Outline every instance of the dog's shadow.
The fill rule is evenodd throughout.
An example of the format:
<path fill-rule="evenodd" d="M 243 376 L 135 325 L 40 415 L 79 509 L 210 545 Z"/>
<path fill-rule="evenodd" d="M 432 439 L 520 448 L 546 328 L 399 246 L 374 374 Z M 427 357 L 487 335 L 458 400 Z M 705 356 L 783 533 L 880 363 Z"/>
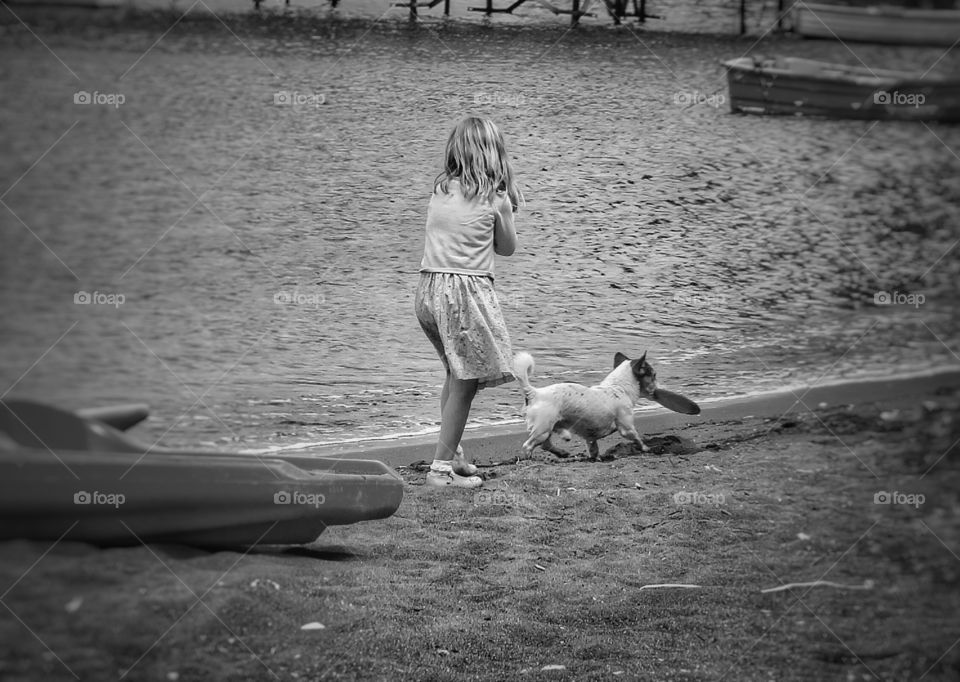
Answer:
<path fill-rule="evenodd" d="M 637 444 L 630 442 L 622 441 L 609 448 L 601 454 L 601 460 L 609 460 L 635 456 L 666 455 L 690 455 L 703 450 L 688 438 L 672 435 L 645 437 L 644 441 L 650 452 L 643 452 Z"/>

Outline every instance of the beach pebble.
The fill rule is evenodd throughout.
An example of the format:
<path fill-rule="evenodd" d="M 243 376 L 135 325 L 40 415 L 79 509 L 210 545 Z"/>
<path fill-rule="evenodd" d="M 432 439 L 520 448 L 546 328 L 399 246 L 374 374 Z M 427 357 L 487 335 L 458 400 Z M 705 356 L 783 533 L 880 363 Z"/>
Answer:
<path fill-rule="evenodd" d="M 566 670 L 566 666 L 558 664 L 549 664 L 542 667 L 540 671 L 559 671 Z"/>
<path fill-rule="evenodd" d="M 308 631 L 321 630 L 326 628 L 322 623 L 316 622 L 311 622 L 303 625 L 300 629 L 304 631 Z"/>
<path fill-rule="evenodd" d="M 83 602 L 83 596 L 77 596 L 67 602 L 65 606 L 65 610 L 69 613 L 73 613 L 77 611 L 81 606 Z"/>

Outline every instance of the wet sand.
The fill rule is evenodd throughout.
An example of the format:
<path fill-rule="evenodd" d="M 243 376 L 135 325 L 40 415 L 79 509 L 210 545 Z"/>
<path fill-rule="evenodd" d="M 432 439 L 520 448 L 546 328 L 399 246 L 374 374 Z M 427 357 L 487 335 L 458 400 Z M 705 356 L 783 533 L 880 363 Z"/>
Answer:
<path fill-rule="evenodd" d="M 121 679 L 133 680 L 518 679 L 767 680 L 956 679 L 960 669 L 958 610 L 960 606 L 960 479 L 957 444 L 960 437 L 960 378 L 955 372 L 921 380 L 818 389 L 787 415 L 769 400 L 736 403 L 705 412 L 699 423 L 647 430 L 654 453 L 639 456 L 610 438 L 603 448 L 616 458 L 608 462 L 515 460 L 518 442 L 508 435 L 470 441 L 488 481 L 482 493 L 424 488 L 424 465 L 411 460 L 400 470 L 408 484 L 401 510 L 385 521 L 329 529 L 312 546 L 211 553 L 173 545 L 101 550 L 82 544 L 7 542 L 0 545 L 0 582 L 9 617 L 0 619 L 0 637 L 6 645 L 0 675 L 5 680 Z"/>

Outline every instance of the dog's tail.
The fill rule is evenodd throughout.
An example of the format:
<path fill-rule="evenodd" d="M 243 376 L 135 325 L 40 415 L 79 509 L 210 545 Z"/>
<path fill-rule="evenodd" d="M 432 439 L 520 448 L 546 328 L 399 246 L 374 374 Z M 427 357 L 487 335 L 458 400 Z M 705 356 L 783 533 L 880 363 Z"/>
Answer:
<path fill-rule="evenodd" d="M 533 356 L 526 352 L 518 352 L 514 359 L 514 372 L 521 386 L 521 389 L 525 397 L 525 402 L 528 403 L 534 396 L 537 390 L 530 384 L 530 377 L 535 367 Z"/>

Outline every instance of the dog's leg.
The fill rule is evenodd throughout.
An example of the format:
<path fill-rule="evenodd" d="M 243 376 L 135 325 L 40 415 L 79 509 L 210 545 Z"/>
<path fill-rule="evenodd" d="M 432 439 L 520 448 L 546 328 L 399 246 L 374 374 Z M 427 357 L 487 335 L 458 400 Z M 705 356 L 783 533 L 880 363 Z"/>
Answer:
<path fill-rule="evenodd" d="M 549 431 L 545 433 L 537 433 L 532 435 L 523 443 L 522 448 L 523 452 L 528 456 L 531 455 L 534 449 L 542 444 L 549 439 Z"/>
<path fill-rule="evenodd" d="M 554 410 L 545 409 L 540 403 L 527 406 L 526 415 L 526 424 L 529 437 L 522 446 L 522 450 L 529 457 L 535 448 L 542 445 L 546 449 L 552 452 L 550 438 L 557 420 Z"/>
<path fill-rule="evenodd" d="M 532 414 L 528 410 L 527 419 L 527 429 L 530 436 L 522 445 L 523 452 L 528 456 L 532 455 L 533 450 L 537 447 L 549 442 L 553 424 L 548 420 L 543 419 L 541 415 Z"/>
<path fill-rule="evenodd" d="M 644 454 L 650 452 L 650 448 L 645 444 L 640 435 L 632 425 L 629 429 L 621 429 L 620 432 L 621 436 L 637 445 Z"/>
<path fill-rule="evenodd" d="M 618 430 L 621 436 L 639 446 L 641 452 L 647 453 L 651 451 L 643 441 L 634 424 L 632 411 L 622 415 L 618 422 Z"/>
<path fill-rule="evenodd" d="M 599 449 L 598 444 L 596 440 L 587 440 L 589 456 L 592 461 L 597 461 L 599 458 Z"/>
<path fill-rule="evenodd" d="M 569 458 L 571 453 L 558 446 L 553 443 L 549 435 L 547 439 L 542 442 L 541 446 L 547 451 L 561 458 Z"/>

